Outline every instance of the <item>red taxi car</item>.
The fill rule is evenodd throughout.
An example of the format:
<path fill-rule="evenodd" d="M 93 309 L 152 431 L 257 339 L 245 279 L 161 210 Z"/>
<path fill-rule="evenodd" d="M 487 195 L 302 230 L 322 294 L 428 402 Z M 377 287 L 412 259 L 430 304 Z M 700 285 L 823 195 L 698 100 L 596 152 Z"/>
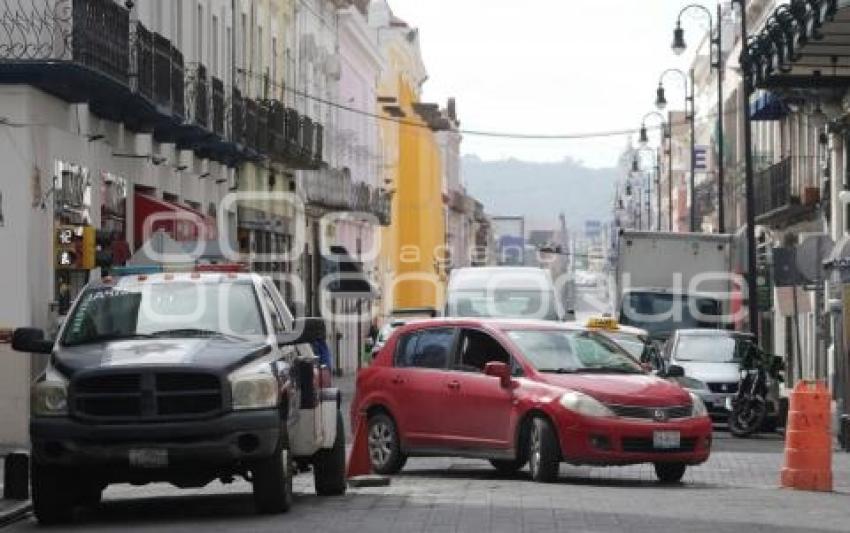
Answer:
<path fill-rule="evenodd" d="M 513 472 L 528 464 L 533 480 L 549 483 L 557 478 L 560 463 L 603 465 L 653 463 L 660 482 L 680 482 L 688 465 L 702 464 L 710 455 L 712 425 L 701 400 L 672 382 L 647 374 L 633 358 L 602 334 L 579 326 L 540 321 L 452 319 L 415 322 L 397 329 L 369 367 L 359 372 L 351 416 L 368 416 L 368 444 L 373 470 L 384 475 L 399 472 L 409 456 L 456 456 L 488 459 L 498 471 Z"/>

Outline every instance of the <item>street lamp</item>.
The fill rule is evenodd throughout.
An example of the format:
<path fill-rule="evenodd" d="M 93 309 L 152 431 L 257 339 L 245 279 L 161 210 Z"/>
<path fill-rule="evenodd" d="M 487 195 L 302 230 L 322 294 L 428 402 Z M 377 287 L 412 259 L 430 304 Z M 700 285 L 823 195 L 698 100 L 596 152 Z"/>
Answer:
<path fill-rule="evenodd" d="M 696 232 L 695 179 L 695 125 L 694 70 L 690 69 L 690 75 L 679 69 L 672 68 L 664 71 L 659 78 L 659 85 L 657 90 L 656 107 L 663 110 L 667 104 L 664 85 L 664 78 L 671 74 L 676 74 L 682 79 L 684 88 L 685 112 L 690 125 L 690 232 Z M 671 178 L 668 193 L 672 200 L 672 180 Z"/>
<path fill-rule="evenodd" d="M 637 178 L 642 172 L 640 164 L 640 158 L 643 152 L 648 152 L 653 154 L 654 166 L 654 175 L 657 181 L 659 170 L 658 150 L 653 148 L 645 147 L 635 148 L 632 164 L 632 175 Z M 648 230 L 652 232 L 651 198 L 652 196 L 652 182 L 653 180 L 651 172 L 646 172 L 646 225 Z M 643 196 L 641 193 L 638 197 L 638 211 L 641 212 L 643 208 Z M 660 223 L 658 229 L 660 232 Z M 660 203 L 658 207 L 660 211 Z"/>
<path fill-rule="evenodd" d="M 680 56 L 687 48 L 681 23 L 683 14 L 690 10 L 698 10 L 707 17 L 709 24 L 709 32 L 712 47 L 716 52 L 716 57 L 711 53 L 711 67 L 717 71 L 717 109 L 718 181 L 717 185 L 718 201 L 718 233 L 725 233 L 724 183 L 725 179 L 724 163 L 723 86 L 722 30 L 722 13 L 719 1 L 717 7 L 716 23 L 710 10 L 701 4 L 690 4 L 681 9 L 677 18 L 672 47 L 673 52 Z M 692 219 L 694 206 L 692 202 Z M 693 149 L 690 157 L 693 159 Z"/>

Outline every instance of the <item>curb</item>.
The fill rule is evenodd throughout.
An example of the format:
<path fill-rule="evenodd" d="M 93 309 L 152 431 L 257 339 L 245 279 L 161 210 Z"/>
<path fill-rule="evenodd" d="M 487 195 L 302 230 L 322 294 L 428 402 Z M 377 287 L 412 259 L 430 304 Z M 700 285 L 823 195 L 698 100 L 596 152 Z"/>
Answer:
<path fill-rule="evenodd" d="M 23 501 L 10 504 L 7 502 L 0 504 L 0 528 L 4 527 L 21 520 L 27 517 L 32 512 L 32 505 L 30 501 Z"/>

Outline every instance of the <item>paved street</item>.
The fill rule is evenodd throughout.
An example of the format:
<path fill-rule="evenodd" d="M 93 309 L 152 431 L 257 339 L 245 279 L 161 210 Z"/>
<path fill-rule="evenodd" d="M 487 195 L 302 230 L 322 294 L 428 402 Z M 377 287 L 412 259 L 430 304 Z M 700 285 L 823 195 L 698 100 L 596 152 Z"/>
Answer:
<path fill-rule="evenodd" d="M 777 489 L 783 444 L 778 434 L 739 441 L 721 429 L 716 432 L 715 451 L 706 464 L 690 469 L 682 486 L 659 487 L 650 465 L 619 468 L 583 468 L 563 466 L 561 481 L 550 486 L 530 482 L 526 470 L 515 477 L 500 476 L 484 461 L 457 459 L 413 459 L 389 487 L 353 489 L 344 497 L 325 499 L 315 497 L 310 474 L 296 478 L 296 503 L 290 514 L 279 516 L 256 516 L 248 483 L 238 482 L 227 486 L 217 483 L 203 489 L 182 491 L 166 485 L 139 487 L 119 486 L 108 489 L 103 506 L 80 515 L 72 531 L 193 531 L 201 527 L 214 531 L 281 531 L 296 523 L 298 530 L 332 532 L 428 531 L 513 531 L 544 532 L 552 531 L 709 532 L 769 531 L 773 532 L 846 531 L 847 503 L 850 492 L 850 454 L 835 453 L 836 494 L 803 493 Z M 7 528 L 11 531 L 32 531 L 39 528 L 31 518 Z M 339 382 L 348 399 L 353 384 L 350 378 Z"/>
<path fill-rule="evenodd" d="M 481 461 L 446 459 L 411 460 L 406 469 L 388 488 L 353 489 L 343 498 L 321 499 L 313 495 L 310 475 L 297 479 L 298 494 L 293 512 L 283 516 L 256 516 L 247 483 L 225 486 L 217 484 L 202 490 L 180 491 L 164 486 L 110 488 L 102 507 L 79 516 L 74 531 L 190 531 L 202 527 L 216 531 L 278 531 L 296 523 L 299 530 L 334 531 L 604 531 L 713 531 L 846 531 L 847 503 L 850 492 L 850 454 L 836 455 L 836 494 L 812 494 L 776 489 L 782 444 L 778 437 L 736 442 L 720 432 L 715 453 L 707 464 L 691 470 L 682 486 L 660 487 L 648 467 L 586 469 L 562 467 L 562 481 L 551 486 L 532 483 L 524 472 L 513 479 L 500 476 Z M 10 531 L 31 531 L 39 527 L 30 520 L 10 526 Z"/>

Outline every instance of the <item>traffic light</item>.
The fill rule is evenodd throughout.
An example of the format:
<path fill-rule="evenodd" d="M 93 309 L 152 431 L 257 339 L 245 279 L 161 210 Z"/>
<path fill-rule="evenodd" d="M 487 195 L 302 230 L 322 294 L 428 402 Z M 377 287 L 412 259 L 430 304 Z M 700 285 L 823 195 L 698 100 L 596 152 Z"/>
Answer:
<path fill-rule="evenodd" d="M 78 225 L 64 225 L 58 227 L 56 231 L 56 268 L 63 270 L 90 270 L 95 268 L 96 232 L 92 226 Z"/>

